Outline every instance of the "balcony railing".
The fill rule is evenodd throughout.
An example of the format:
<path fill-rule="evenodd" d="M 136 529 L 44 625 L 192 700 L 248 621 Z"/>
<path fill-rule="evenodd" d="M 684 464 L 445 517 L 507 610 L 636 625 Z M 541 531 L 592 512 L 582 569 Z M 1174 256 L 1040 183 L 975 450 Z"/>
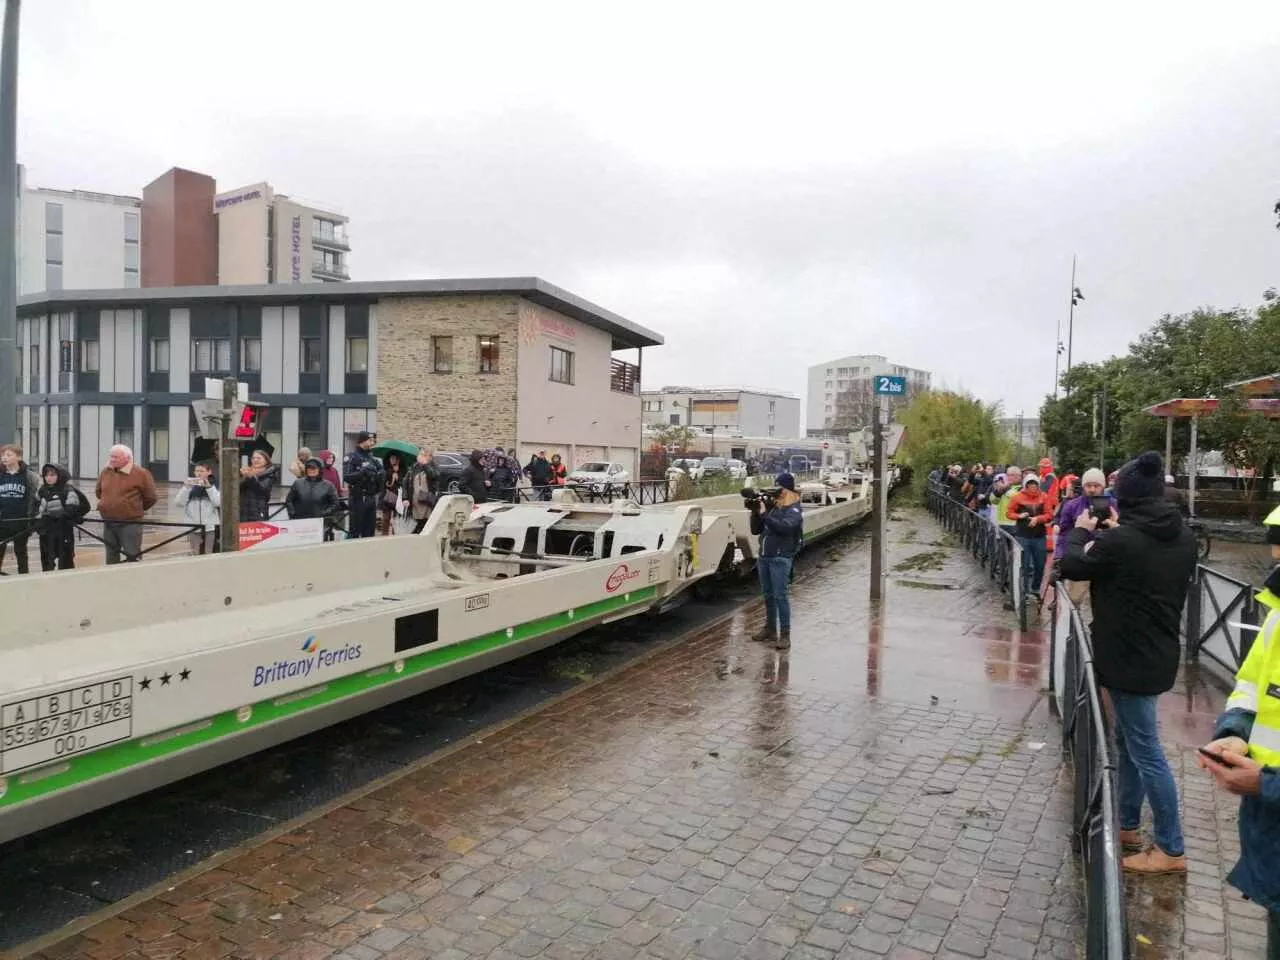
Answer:
<path fill-rule="evenodd" d="M 337 233 L 313 230 L 312 235 L 313 244 L 317 244 L 328 247 L 346 251 L 350 249 L 348 239 L 345 233 Z"/>
<path fill-rule="evenodd" d="M 311 267 L 311 271 L 314 276 L 345 280 L 349 279 L 349 272 L 344 264 L 328 264 L 323 261 L 313 261 Z"/>
<path fill-rule="evenodd" d="M 610 389 L 615 392 L 637 395 L 640 393 L 640 367 L 615 358 L 611 358 Z"/>

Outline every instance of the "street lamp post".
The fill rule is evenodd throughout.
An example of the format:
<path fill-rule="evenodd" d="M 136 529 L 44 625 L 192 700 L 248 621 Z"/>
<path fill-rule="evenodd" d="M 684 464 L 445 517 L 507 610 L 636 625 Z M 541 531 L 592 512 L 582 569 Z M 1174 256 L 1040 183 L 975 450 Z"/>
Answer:
<path fill-rule="evenodd" d="M 17 284 L 16 239 L 17 163 L 16 154 L 17 72 L 20 0 L 6 0 L 2 39 L 0 39 L 0 443 L 15 442 L 17 421 L 15 404 L 16 314 Z"/>
<path fill-rule="evenodd" d="M 1075 306 L 1085 298 L 1076 284 L 1077 256 L 1073 254 L 1071 287 L 1066 352 L 1066 372 L 1069 373 L 1072 365 L 1073 328 Z"/>

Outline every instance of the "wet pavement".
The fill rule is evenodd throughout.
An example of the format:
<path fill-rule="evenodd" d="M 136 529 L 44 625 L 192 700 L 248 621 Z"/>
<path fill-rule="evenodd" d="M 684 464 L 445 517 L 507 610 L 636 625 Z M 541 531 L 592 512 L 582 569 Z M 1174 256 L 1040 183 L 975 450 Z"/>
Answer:
<path fill-rule="evenodd" d="M 463 747 L 412 764 L 331 810 L 281 825 L 258 840 L 125 903 L 113 914 L 40 950 L 41 957 L 321 958 L 614 957 L 1075 957 L 1081 928 L 1080 880 L 1068 844 L 1071 791 L 1043 691 L 1049 652 L 1044 631 L 1018 632 L 985 578 L 962 553 L 940 542 L 933 522 L 915 510 L 891 525 L 890 587 L 882 611 L 867 602 L 867 552 L 857 543 L 822 548 L 821 565 L 794 587 L 795 648 L 785 656 L 747 640 L 761 619 L 758 604 L 746 607 L 506 725 L 471 735 Z"/>

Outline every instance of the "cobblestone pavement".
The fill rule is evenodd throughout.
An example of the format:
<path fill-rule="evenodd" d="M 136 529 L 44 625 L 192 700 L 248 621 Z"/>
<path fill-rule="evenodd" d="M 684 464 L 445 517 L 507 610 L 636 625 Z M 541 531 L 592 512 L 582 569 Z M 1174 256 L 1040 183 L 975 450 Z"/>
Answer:
<path fill-rule="evenodd" d="M 41 951 L 46 958 L 254 958 L 388 960 L 535 957 L 771 958 L 1076 957 L 1082 928 L 1079 880 L 1068 845 L 1070 790 L 1043 693 L 1049 644 L 1040 630 L 1020 635 L 970 559 L 939 542 L 932 521 L 912 510 L 892 527 L 891 584 L 883 611 L 866 600 L 866 550 L 835 556 L 793 591 L 795 647 L 787 657 L 748 641 L 760 612 L 751 608 L 370 793 L 221 862 Z"/>

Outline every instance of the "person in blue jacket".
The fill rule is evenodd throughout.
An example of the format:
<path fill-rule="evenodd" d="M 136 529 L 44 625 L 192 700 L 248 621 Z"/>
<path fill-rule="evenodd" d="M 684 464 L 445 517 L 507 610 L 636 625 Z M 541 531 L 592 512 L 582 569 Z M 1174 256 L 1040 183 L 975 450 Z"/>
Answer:
<path fill-rule="evenodd" d="M 760 538 L 757 567 L 766 609 L 766 625 L 752 639 L 763 642 L 772 641 L 779 650 L 790 649 L 790 607 L 787 593 L 794 557 L 801 545 L 803 526 L 800 498 L 795 489 L 795 478 L 785 471 L 777 476 L 775 482 L 779 490 L 771 505 L 762 498 L 750 515 L 750 532 Z"/>

